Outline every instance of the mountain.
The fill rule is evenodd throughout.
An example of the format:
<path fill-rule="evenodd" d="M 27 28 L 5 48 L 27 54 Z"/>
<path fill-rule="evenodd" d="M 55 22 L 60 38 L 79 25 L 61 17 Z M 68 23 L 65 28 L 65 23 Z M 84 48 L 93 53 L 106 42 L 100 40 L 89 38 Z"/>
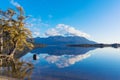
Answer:
<path fill-rule="evenodd" d="M 34 43 L 39 44 L 40 43 L 50 45 L 62 45 L 75 44 L 95 44 L 96 42 L 89 40 L 83 37 L 73 36 L 64 37 L 62 36 L 51 36 L 47 38 L 42 38 L 38 37 L 34 38 Z"/>

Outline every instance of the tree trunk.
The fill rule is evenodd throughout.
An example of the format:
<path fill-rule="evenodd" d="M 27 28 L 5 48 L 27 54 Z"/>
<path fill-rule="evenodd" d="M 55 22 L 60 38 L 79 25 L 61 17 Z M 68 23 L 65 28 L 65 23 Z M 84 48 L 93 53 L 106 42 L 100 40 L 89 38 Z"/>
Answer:
<path fill-rule="evenodd" d="M 10 54 L 10 57 L 13 58 L 14 58 L 14 55 L 16 51 L 16 46 Z"/>
<path fill-rule="evenodd" d="M 13 58 L 14 58 L 14 55 L 17 49 L 17 42 L 14 42 L 13 46 L 14 44 L 14 46 L 13 50 L 9 53 L 10 57 Z"/>
<path fill-rule="evenodd" d="M 0 54 L 2 54 L 3 50 L 3 28 L 0 33 Z"/>

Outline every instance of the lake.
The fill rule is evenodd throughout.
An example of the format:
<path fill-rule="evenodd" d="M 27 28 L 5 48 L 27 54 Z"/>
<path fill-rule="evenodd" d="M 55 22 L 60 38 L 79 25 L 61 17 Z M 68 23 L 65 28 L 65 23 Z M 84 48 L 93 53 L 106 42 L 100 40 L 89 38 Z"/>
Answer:
<path fill-rule="evenodd" d="M 33 64 L 34 68 L 32 69 L 32 73 L 28 76 L 30 77 L 25 77 L 24 80 L 61 80 L 120 80 L 120 48 L 83 48 L 75 47 L 77 48 L 71 47 L 66 47 L 48 46 L 50 47 L 42 48 L 35 49 L 25 55 L 20 58 L 20 60 L 28 62 L 32 64 Z M 37 54 L 37 60 L 33 60 L 33 54 Z"/>

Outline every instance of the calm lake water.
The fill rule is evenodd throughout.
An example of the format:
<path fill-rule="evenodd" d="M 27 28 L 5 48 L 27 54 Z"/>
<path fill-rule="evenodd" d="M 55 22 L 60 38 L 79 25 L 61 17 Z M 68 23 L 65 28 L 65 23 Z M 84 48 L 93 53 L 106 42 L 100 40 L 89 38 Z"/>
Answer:
<path fill-rule="evenodd" d="M 96 48 L 98 49 L 92 48 L 71 48 L 67 47 L 59 48 L 56 46 L 52 47 L 42 48 L 36 49 L 34 50 L 21 57 L 21 59 L 27 62 L 33 63 L 34 67 L 32 71 L 32 75 L 31 73 L 30 78 L 32 80 L 120 80 L 120 48 Z M 37 54 L 38 59 L 37 60 L 33 60 L 33 54 Z M 27 79 L 28 78 L 24 79 L 27 80 Z"/>

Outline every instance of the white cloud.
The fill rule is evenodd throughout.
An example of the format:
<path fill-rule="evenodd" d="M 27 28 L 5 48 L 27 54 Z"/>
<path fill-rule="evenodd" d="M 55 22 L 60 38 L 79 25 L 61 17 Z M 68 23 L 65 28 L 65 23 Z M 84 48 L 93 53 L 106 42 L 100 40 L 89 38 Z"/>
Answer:
<path fill-rule="evenodd" d="M 54 64 L 58 67 L 61 68 L 68 67 L 76 63 L 77 62 L 82 61 L 82 60 L 87 58 L 91 56 L 91 54 L 83 54 L 79 55 L 64 55 L 60 56 L 48 55 L 45 57 L 43 58 L 50 63 Z"/>
<path fill-rule="evenodd" d="M 26 21 L 27 25 L 26 23 L 27 28 L 28 28 L 32 31 L 33 35 L 33 37 L 41 37 L 56 36 L 78 36 L 88 38 L 91 36 L 89 35 L 88 34 L 78 30 L 73 27 L 72 27 L 68 25 L 63 24 L 59 24 L 54 28 L 47 29 L 50 25 L 47 23 L 43 22 L 41 18 L 36 18 L 32 17 L 27 20 Z"/>
<path fill-rule="evenodd" d="M 35 18 L 31 16 L 31 17 L 26 20 L 26 25 L 25 26 L 31 30 L 33 35 L 33 37 L 39 37 L 43 36 L 42 33 L 42 32 L 44 28 L 49 26 L 49 24 L 43 22 L 41 18 Z"/>
<path fill-rule="evenodd" d="M 33 36 L 36 37 L 40 36 L 40 32 L 33 32 Z"/>
<path fill-rule="evenodd" d="M 48 29 L 45 33 L 46 36 L 61 36 L 59 35 L 64 36 L 77 36 L 89 38 L 90 36 L 90 35 L 86 33 L 76 29 L 74 27 L 67 25 L 63 24 L 59 24 L 54 28 Z"/>
<path fill-rule="evenodd" d="M 52 36 L 61 35 L 56 29 L 52 28 L 53 29 L 48 29 L 46 33 L 45 31 L 45 35 L 48 36 Z"/>
<path fill-rule="evenodd" d="M 17 7 L 21 7 L 21 5 L 17 2 L 13 1 L 15 0 L 10 0 L 10 3 L 15 6 Z"/>
<path fill-rule="evenodd" d="M 26 20 L 27 26 L 30 27 L 38 27 L 36 28 L 41 27 L 48 27 L 50 25 L 47 23 L 43 22 L 41 18 L 37 18 L 31 17 L 30 18 Z"/>

